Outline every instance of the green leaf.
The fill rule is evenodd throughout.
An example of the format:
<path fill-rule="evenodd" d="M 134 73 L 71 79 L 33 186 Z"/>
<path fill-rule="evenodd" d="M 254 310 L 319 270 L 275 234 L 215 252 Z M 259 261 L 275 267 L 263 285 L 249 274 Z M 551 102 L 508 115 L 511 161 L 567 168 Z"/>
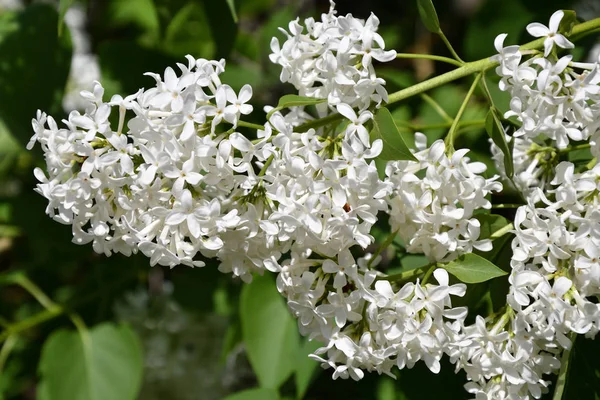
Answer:
<path fill-rule="evenodd" d="M 373 120 L 373 127 L 370 134 L 372 142 L 373 141 L 380 138 L 383 142 L 383 149 L 378 158 L 385 160 L 409 160 L 416 161 L 416 159 L 409 149 L 395 123 L 393 117 L 387 108 L 381 107 L 376 113 Z"/>
<path fill-rule="evenodd" d="M 303 106 L 314 105 L 322 103 L 328 101 L 325 99 L 316 98 L 290 94 L 282 96 L 279 100 L 278 105 L 267 114 L 267 120 L 275 112 L 283 109 L 298 106 Z"/>
<path fill-rule="evenodd" d="M 234 0 L 226 0 L 227 4 L 229 8 L 233 19 L 235 23 L 238 23 L 238 18 L 235 4 Z"/>
<path fill-rule="evenodd" d="M 314 360 L 309 358 L 308 355 L 313 353 L 317 349 L 324 345 L 315 340 L 311 341 L 305 340 L 299 348 L 299 352 L 295 377 L 297 399 L 303 399 L 309 387 L 313 377 L 315 369 L 318 367 L 319 363 Z"/>
<path fill-rule="evenodd" d="M 291 94 L 285 95 L 280 98 L 277 107 L 279 109 L 288 108 L 296 106 L 301 106 L 314 105 L 322 103 L 326 101 L 326 99 L 322 99 L 310 97 L 302 96 Z"/>
<path fill-rule="evenodd" d="M 507 274 L 507 273 L 486 259 L 473 253 L 468 253 L 459 257 L 459 258 L 444 265 L 443 268 L 456 277 L 456 278 L 465 283 L 478 283 L 487 281 Z"/>
<path fill-rule="evenodd" d="M 431 0 L 417 0 L 417 5 L 419 14 L 422 21 L 425 26 L 430 32 L 435 33 L 440 33 L 441 31 L 438 17 L 434 6 Z"/>
<path fill-rule="evenodd" d="M 61 36 L 63 28 L 65 15 L 70 6 L 74 3 L 74 0 L 59 0 L 59 8 L 58 31 L 58 35 Z"/>
<path fill-rule="evenodd" d="M 278 392 L 273 389 L 263 388 L 256 388 L 254 389 L 250 389 L 229 395 L 223 400 L 279 400 Z"/>
<path fill-rule="evenodd" d="M 262 276 L 256 276 L 252 283 L 243 287 L 240 299 L 240 316 L 242 328 L 242 336 L 246 346 L 249 360 L 257 377 L 261 387 L 276 389 L 290 376 L 295 369 L 298 353 L 299 339 L 296 324 L 293 318 L 289 313 L 282 297 L 278 292 L 272 276 L 266 274 Z"/>
<path fill-rule="evenodd" d="M 142 381 L 143 361 L 139 339 L 128 326 L 105 323 L 85 332 L 63 330 L 58 330 L 52 333 L 45 343 L 43 348 L 39 366 L 46 400 L 61 400 L 65 399 L 82 400 L 132 400 L 136 398 Z"/>
<path fill-rule="evenodd" d="M 495 108 L 491 107 L 487 115 L 485 125 L 486 130 L 491 139 L 502 152 L 504 156 L 504 161 L 505 173 L 510 180 L 514 174 L 514 170 L 511 150 L 506 140 L 505 133 L 499 117 Z"/>
<path fill-rule="evenodd" d="M 577 22 L 576 12 L 572 10 L 562 10 L 564 14 L 559 26 L 558 32 L 568 37 L 571 33 L 574 26 Z"/>

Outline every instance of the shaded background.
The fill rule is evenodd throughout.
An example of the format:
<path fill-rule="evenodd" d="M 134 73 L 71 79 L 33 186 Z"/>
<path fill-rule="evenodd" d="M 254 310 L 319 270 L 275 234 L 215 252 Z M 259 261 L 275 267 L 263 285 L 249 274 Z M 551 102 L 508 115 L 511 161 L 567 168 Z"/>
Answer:
<path fill-rule="evenodd" d="M 78 0 L 66 14 L 66 25 L 60 38 L 57 34 L 58 5 L 50 1 L 0 0 L 0 274 L 22 271 L 54 301 L 78 312 L 90 328 L 106 321 L 126 321 L 142 343 L 144 358 L 140 399 L 218 399 L 258 384 L 246 354 L 240 319 L 251 318 L 239 301 L 242 284 L 216 271 L 216 263 L 209 261 L 204 269 L 150 267 L 144 256 L 96 255 L 91 247 L 72 244 L 70 227 L 54 222 L 44 214 L 46 201 L 34 191 L 33 167 L 44 165 L 40 149 L 24 150 L 32 132 L 30 122 L 38 107 L 60 119 L 71 110 L 83 107 L 77 93 L 91 87 L 92 80 L 101 80 L 106 89 L 105 99 L 116 93 L 129 94 L 155 82 L 143 72 L 162 72 L 167 66 L 184 61 L 185 54 L 211 59 L 227 58 L 227 68 L 221 79 L 237 90 L 245 83 L 252 84 L 254 112 L 247 120 L 263 124 L 262 106 L 275 104 L 281 95 L 293 92 L 293 87 L 279 83 L 279 69 L 268 61 L 270 38 L 297 16 L 317 18 L 330 7 L 327 1 L 241 0 L 235 3 L 239 22 L 235 24 L 225 0 Z M 555 9 L 573 9 L 585 20 L 600 16 L 600 1 L 435 0 L 442 28 L 463 59 L 470 61 L 492 55 L 495 35 L 508 32 L 508 44 L 528 42 L 524 28 L 531 20 L 546 23 Z M 412 370 L 397 371 L 397 380 L 370 374 L 360 382 L 330 380 L 330 371 L 313 370 L 307 372 L 312 378 L 304 399 L 466 399 L 464 375 L 454 375 L 452 365 L 443 365 L 442 372 L 434 377 L 421 362 Z M 448 55 L 443 43 L 421 25 L 414 1 L 338 1 L 337 12 L 367 19 L 372 10 L 381 20 L 380 30 L 387 47 L 398 51 Z M 0 399 L 35 399 L 39 382 L 38 364 L 43 343 L 55 329 L 72 327 L 69 319 L 62 314 L 20 332 L 10 355 L 0 352 Z M 566 397 L 576 399 L 600 398 L 600 372 L 598 343 L 579 339 L 576 347 Z M 424 60 L 397 60 L 380 69 L 390 93 L 453 67 Z M 20 286 L 8 284 L 0 287 L 0 323 L 4 328 L 15 321 L 26 321 L 44 309 Z M 471 148 L 473 157 L 489 163 L 489 146 L 481 123 L 488 109 L 476 96 L 462 119 L 475 122 L 460 132 L 459 145 Z M 427 102 L 416 96 L 393 107 L 393 114 L 398 124 L 429 125 L 445 121 Z M 460 81 L 429 92 L 451 117 L 456 114 L 467 88 Z M 387 262 L 391 267 L 414 268 L 427 262 L 421 257 L 390 253 Z M 593 58 L 595 39 L 587 38 L 575 52 L 578 59 Z M 279 388 L 283 398 L 294 398 L 298 381 L 292 376 Z M 443 136 L 445 127 L 424 131 L 432 139 Z M 506 95 L 494 89 L 497 104 L 507 105 Z M 375 237 L 384 235 L 386 226 L 375 227 Z M 304 366 L 306 353 L 291 358 Z M 283 308 L 283 298 L 274 300 Z"/>

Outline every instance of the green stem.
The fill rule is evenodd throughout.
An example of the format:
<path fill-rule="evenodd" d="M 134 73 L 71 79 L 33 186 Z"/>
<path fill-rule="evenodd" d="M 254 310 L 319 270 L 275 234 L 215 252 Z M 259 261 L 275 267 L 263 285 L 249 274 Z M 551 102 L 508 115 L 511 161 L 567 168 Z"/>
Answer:
<path fill-rule="evenodd" d="M 465 63 L 458 55 L 449 41 L 443 32 L 440 29 L 439 34 L 442 40 L 452 55 L 460 64 L 464 64 Z"/>
<path fill-rule="evenodd" d="M 585 143 L 577 145 L 574 146 L 570 146 L 564 149 L 559 150 L 558 152 L 562 154 L 565 154 L 570 152 L 573 151 L 585 149 L 589 149 L 591 146 L 591 144 L 589 143 Z"/>
<path fill-rule="evenodd" d="M 437 268 L 437 263 L 433 263 L 435 264 L 432 264 L 425 274 L 422 279 L 421 284 L 423 286 L 425 285 L 435 269 Z"/>
<path fill-rule="evenodd" d="M 452 125 L 453 121 L 443 123 L 435 124 L 414 125 L 408 123 L 404 123 L 400 121 L 395 121 L 397 125 L 403 128 L 407 128 L 416 131 L 420 131 L 434 129 L 448 128 Z M 481 126 L 485 125 L 485 120 L 474 120 L 470 121 L 459 121 L 459 128 L 475 126 Z"/>
<path fill-rule="evenodd" d="M 259 173 L 258 176 L 260 177 L 264 176 L 268 168 L 272 162 L 274 158 L 274 157 L 273 153 L 266 161 Z"/>
<path fill-rule="evenodd" d="M 45 293 L 22 272 L 18 272 L 5 277 L 4 282 L 16 284 L 20 286 L 33 296 L 42 306 L 48 310 L 58 307 Z"/>
<path fill-rule="evenodd" d="M 509 223 L 492 234 L 490 237 L 491 240 L 494 240 L 501 237 L 509 232 L 514 229 L 514 227 L 512 223 Z"/>
<path fill-rule="evenodd" d="M 378 277 L 377 280 L 385 280 L 393 282 L 406 282 L 410 281 L 419 276 L 427 272 L 428 270 L 437 265 L 437 263 L 431 263 L 433 264 L 428 264 L 424 266 L 416 268 L 396 274 L 394 274 L 382 277 Z"/>
<path fill-rule="evenodd" d="M 453 118 L 449 116 L 443 108 L 430 96 L 424 93 L 420 95 L 424 101 L 425 101 L 434 108 L 434 109 L 438 114 L 440 116 L 447 122 L 451 124 L 453 122 Z"/>
<path fill-rule="evenodd" d="M 65 310 L 60 306 L 51 310 L 45 310 L 31 317 L 21 321 L 12 324 L 4 331 L 0 333 L 0 343 L 8 339 L 11 335 L 16 334 L 29 329 L 40 324 L 63 314 Z"/>
<path fill-rule="evenodd" d="M 447 149 L 451 154 L 454 150 L 454 145 L 455 133 L 457 129 L 459 121 L 463 114 L 471 98 L 478 83 L 482 76 L 482 72 L 476 75 L 476 76 L 456 116 L 450 128 L 447 136 L 445 142 Z"/>
<path fill-rule="evenodd" d="M 8 336 L 0 351 L 0 377 L 5 365 L 8 358 L 18 341 L 18 336 L 15 334 Z"/>
<path fill-rule="evenodd" d="M 258 130 L 264 130 L 265 127 L 262 125 L 252 123 L 240 120 L 239 122 L 238 120 L 237 126 L 240 126 Z"/>
<path fill-rule="evenodd" d="M 396 232 L 391 233 L 386 239 L 377 249 L 369 261 L 368 260 L 367 266 L 370 267 L 374 261 L 393 241 L 397 235 L 399 231 L 394 231 Z"/>
<path fill-rule="evenodd" d="M 443 62 L 455 65 L 461 67 L 463 63 L 454 59 L 448 57 L 426 54 L 404 53 L 397 53 L 397 59 L 426 59 Z"/>

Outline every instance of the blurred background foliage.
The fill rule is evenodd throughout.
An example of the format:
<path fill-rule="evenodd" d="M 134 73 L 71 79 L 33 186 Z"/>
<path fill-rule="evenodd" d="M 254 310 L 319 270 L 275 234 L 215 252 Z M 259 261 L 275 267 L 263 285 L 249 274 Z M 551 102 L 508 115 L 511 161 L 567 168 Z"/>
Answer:
<path fill-rule="evenodd" d="M 204 269 L 150 267 L 146 258 L 96 255 L 90 246 L 72 245 L 70 228 L 52 221 L 44 214 L 45 200 L 34 192 L 33 168 L 43 164 L 39 148 L 29 152 L 24 149 L 32 133 L 31 120 L 39 108 L 60 119 L 81 106 L 78 91 L 90 88 L 94 78 L 103 81 L 108 96 L 116 93 L 129 94 L 154 83 L 144 72 L 161 72 L 190 54 L 197 58 L 228 59 L 223 80 L 237 90 L 247 82 L 254 88 L 252 123 L 264 123 L 261 107 L 275 104 L 281 95 L 294 92 L 292 87 L 279 83 L 279 70 L 268 61 L 270 39 L 296 17 L 318 16 L 330 6 L 326 0 L 89 0 L 59 1 L 0 0 L 0 327 L 0 399 L 84 400 L 93 399 L 239 399 L 396 399 L 465 398 L 464 378 L 447 363 L 436 377 L 422 364 L 397 373 L 397 380 L 369 373 L 362 382 L 336 381 L 306 356 L 319 345 L 301 339 L 271 276 L 258 277 L 249 286 L 218 272 L 216 263 L 209 260 Z M 600 2 L 593 0 L 457 0 L 435 2 L 443 30 L 467 62 L 492 55 L 495 35 L 509 32 L 509 43 L 524 43 L 527 22 L 545 22 L 555 9 L 576 9 L 581 20 L 600 16 Z M 385 45 L 398 51 L 447 55 L 443 43 L 421 25 L 414 1 L 373 0 L 366 2 L 338 1 L 338 12 L 367 18 L 372 10 L 380 19 Z M 407 138 L 417 128 L 433 139 L 443 137 L 467 90 L 461 81 L 398 104 L 391 111 Z M 577 339 L 566 396 L 575 399 L 600 398 L 600 370 L 598 341 Z M 390 93 L 453 67 L 424 60 L 401 60 L 379 70 Z M 487 138 L 482 129 L 487 109 L 482 97 L 475 97 L 462 121 L 459 146 L 472 148 L 472 157 L 489 163 Z M 383 265 L 388 271 L 414 268 L 428 263 L 423 257 L 390 252 Z M 497 105 L 506 110 L 509 99 L 497 89 L 492 74 L 487 74 Z M 586 39 L 578 57 L 593 57 L 595 39 Z M 466 302 L 476 310 L 482 288 L 472 287 Z M 387 236 L 384 221 L 373 230 L 378 241 Z M 494 292 L 502 302 L 507 288 L 500 282 Z M 59 9 L 67 24 L 58 36 Z M 498 253 L 497 263 L 508 263 Z"/>

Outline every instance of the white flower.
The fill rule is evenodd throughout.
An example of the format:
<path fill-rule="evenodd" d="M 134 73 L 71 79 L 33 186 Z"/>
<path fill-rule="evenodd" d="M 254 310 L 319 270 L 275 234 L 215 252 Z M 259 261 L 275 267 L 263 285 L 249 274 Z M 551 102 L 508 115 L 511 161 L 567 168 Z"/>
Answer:
<path fill-rule="evenodd" d="M 535 37 L 546 37 L 544 41 L 544 56 L 547 57 L 550 53 L 555 43 L 559 47 L 566 49 L 574 48 L 574 44 L 569 41 L 562 34 L 558 33 L 559 26 L 561 21 L 564 16 L 564 12 L 560 9 L 551 15 L 549 26 L 547 27 L 544 25 L 536 22 L 528 24 L 526 28 L 529 34 Z"/>

